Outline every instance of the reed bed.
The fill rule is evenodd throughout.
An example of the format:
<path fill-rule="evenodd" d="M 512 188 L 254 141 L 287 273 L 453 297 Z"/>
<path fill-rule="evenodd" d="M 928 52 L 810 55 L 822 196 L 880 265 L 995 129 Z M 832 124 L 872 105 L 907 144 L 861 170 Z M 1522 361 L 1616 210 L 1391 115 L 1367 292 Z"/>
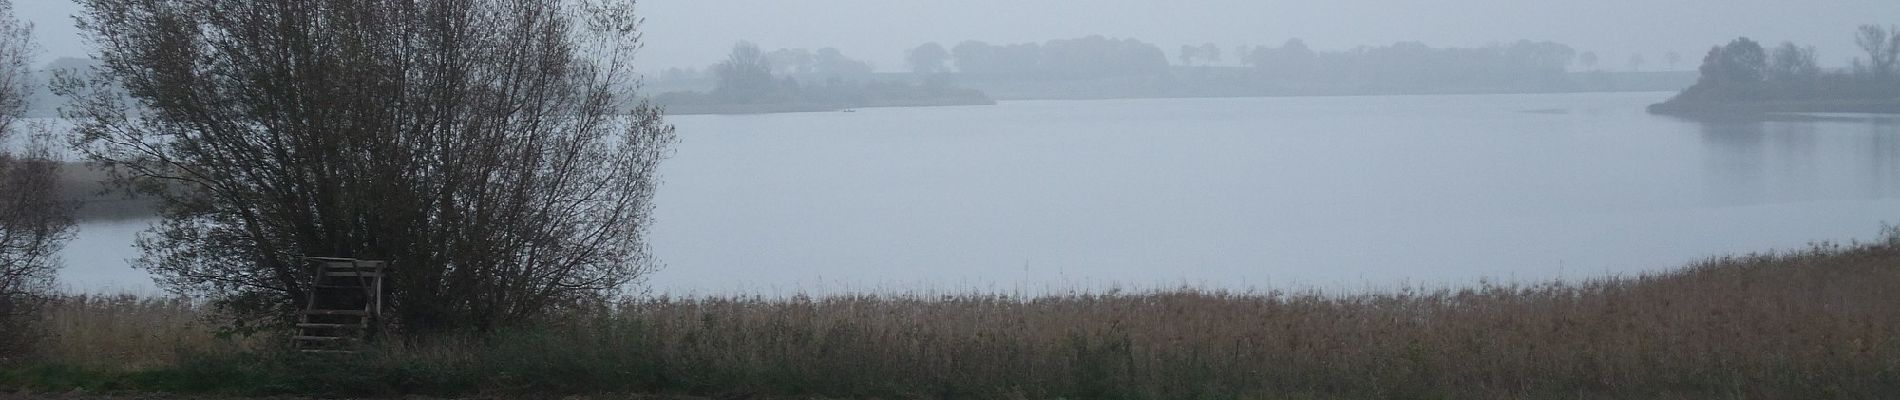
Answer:
<path fill-rule="evenodd" d="M 1341 295 L 1307 292 L 1235 293 L 1186 289 L 1136 293 L 1086 293 L 1028 298 L 986 294 L 804 297 L 647 298 L 553 315 L 537 326 L 478 336 L 392 339 L 356 356 L 314 358 L 218 342 L 191 302 L 125 298 L 65 303 L 50 316 L 53 341 L 45 363 L 97 365 L 108 360 L 138 360 L 140 364 L 82 384 L 127 390 L 314 395 L 659 393 L 876 398 L 1712 398 L 1885 398 L 1900 394 L 1900 240 L 1867 245 L 1819 245 L 1801 252 L 1712 259 L 1669 273 L 1534 285 L 1496 285 Z M 28 368 L 0 377 L 0 386 L 33 386 L 37 375 Z"/>
<path fill-rule="evenodd" d="M 174 362 L 180 353 L 209 351 L 219 347 L 214 328 L 201 304 L 184 298 L 167 298 L 121 294 L 117 295 L 79 295 L 56 297 L 48 306 L 38 330 L 39 344 L 35 356 L 76 366 L 136 369 L 168 366 Z"/>

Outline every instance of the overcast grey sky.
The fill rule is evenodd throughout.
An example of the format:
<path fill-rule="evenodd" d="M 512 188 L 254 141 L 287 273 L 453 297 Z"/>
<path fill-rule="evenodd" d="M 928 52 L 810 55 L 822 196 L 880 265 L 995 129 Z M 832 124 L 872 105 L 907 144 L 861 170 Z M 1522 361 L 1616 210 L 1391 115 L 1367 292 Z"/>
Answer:
<path fill-rule="evenodd" d="M 853 57 L 871 61 L 882 70 L 901 70 L 903 50 L 931 40 L 949 46 L 968 38 L 1006 44 L 1095 34 L 1136 38 L 1155 43 L 1171 53 L 1182 44 L 1216 43 L 1226 51 L 1240 45 L 1278 44 L 1295 36 L 1316 48 L 1330 50 L 1416 39 L 1434 46 L 1472 46 L 1523 39 L 1550 40 L 1599 53 L 1606 67 L 1622 67 L 1631 54 L 1643 53 L 1652 66 L 1660 66 L 1664 51 L 1679 51 L 1690 69 L 1707 47 L 1742 35 L 1773 43 L 1786 40 L 1818 46 L 1823 64 L 1841 66 L 1857 52 L 1850 37 L 1853 27 L 1866 23 L 1900 24 L 1900 0 L 1301 0 L 1095 0 L 1089 1 L 985 0 L 648 0 L 640 3 L 647 19 L 646 69 L 705 65 L 719 60 L 734 41 L 751 40 L 768 49 L 787 47 L 837 47 Z M 18 16 L 36 24 L 38 37 L 46 49 L 44 59 L 85 56 L 87 50 L 67 17 L 78 10 L 70 0 L 15 0 Z"/>

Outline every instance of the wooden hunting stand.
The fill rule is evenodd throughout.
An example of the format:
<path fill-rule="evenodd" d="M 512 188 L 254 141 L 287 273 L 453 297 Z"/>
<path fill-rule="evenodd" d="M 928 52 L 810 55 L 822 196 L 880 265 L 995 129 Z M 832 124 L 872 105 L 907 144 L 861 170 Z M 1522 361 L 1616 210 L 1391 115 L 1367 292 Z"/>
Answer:
<path fill-rule="evenodd" d="M 292 337 L 293 347 L 302 352 L 351 352 L 356 345 L 374 333 L 380 322 L 383 308 L 383 281 L 388 262 L 344 258 L 306 257 L 305 262 L 314 275 L 304 310 L 299 312 L 298 334 Z"/>

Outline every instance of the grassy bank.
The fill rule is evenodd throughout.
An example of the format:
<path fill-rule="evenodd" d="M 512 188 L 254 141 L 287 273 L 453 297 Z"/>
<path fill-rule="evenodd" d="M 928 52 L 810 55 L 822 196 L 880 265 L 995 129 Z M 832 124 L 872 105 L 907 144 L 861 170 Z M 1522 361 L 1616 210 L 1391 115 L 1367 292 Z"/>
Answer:
<path fill-rule="evenodd" d="M 1820 246 L 1796 253 L 1715 259 L 1668 273 L 1537 285 L 1404 290 L 1373 294 L 1168 292 L 1082 294 L 1031 299 L 991 295 L 648 299 L 557 316 L 532 329 L 487 336 L 386 343 L 356 356 L 305 357 L 280 350 L 281 338 L 221 339 L 199 319 L 206 310 L 188 301 L 111 297 L 69 297 L 48 317 L 43 354 L 0 371 L 0 389 L 43 392 L 76 389 L 199 394 L 349 396 L 616 393 L 715 395 L 818 396 L 845 398 L 1128 398 L 1881 398 L 1900 392 L 1900 237 L 1870 245 Z"/>

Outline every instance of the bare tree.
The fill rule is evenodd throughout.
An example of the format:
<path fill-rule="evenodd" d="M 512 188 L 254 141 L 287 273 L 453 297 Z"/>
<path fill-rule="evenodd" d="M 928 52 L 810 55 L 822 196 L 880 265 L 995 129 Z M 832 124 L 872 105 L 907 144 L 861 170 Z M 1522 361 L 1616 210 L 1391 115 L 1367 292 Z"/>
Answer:
<path fill-rule="evenodd" d="M 675 138 L 659 109 L 636 97 L 631 60 L 640 38 L 633 2 L 622 0 L 82 0 L 81 26 L 97 44 L 102 65 L 91 80 L 62 79 L 57 91 L 76 102 L 62 113 L 76 122 L 73 145 L 93 161 L 113 171 L 114 182 L 159 198 L 162 219 L 137 242 L 144 255 L 136 262 L 175 292 L 209 296 L 233 310 L 254 317 L 286 315 L 310 288 L 299 267 L 301 256 L 332 256 L 390 260 L 389 297 L 396 319 L 409 331 L 489 328 L 525 320 L 563 304 L 611 295 L 658 266 L 645 245 L 659 163 Z M 130 100 L 109 95 L 113 86 L 123 87 Z"/>
<path fill-rule="evenodd" d="M 68 207 L 58 197 L 58 165 L 43 134 L 28 138 L 16 138 L 31 87 L 28 63 L 35 49 L 30 34 L 32 27 L 13 18 L 10 0 L 0 0 L 0 360 L 23 348 L 26 332 L 34 311 L 51 287 L 58 264 L 56 254 L 70 234 L 73 226 Z"/>
<path fill-rule="evenodd" d="M 758 103 L 767 103 L 786 100 L 772 73 L 772 63 L 756 44 L 746 41 L 736 43 L 727 60 L 710 67 L 718 82 L 711 94 L 722 101 L 735 104 Z"/>
<path fill-rule="evenodd" d="M 1897 62 L 1900 62 L 1900 28 L 1884 27 L 1874 24 L 1860 25 L 1855 38 L 1856 44 L 1867 53 L 1866 63 L 1862 64 L 1858 58 L 1855 63 L 1861 73 L 1877 78 L 1883 78 L 1888 77 L 1896 73 Z"/>
<path fill-rule="evenodd" d="M 1818 65 L 1815 48 L 1811 46 L 1799 46 L 1791 42 L 1785 42 L 1770 51 L 1768 58 L 1766 75 L 1768 80 L 1778 82 L 1794 82 L 1814 80 L 1820 77 L 1821 71 Z"/>
<path fill-rule="evenodd" d="M 1678 65 L 1682 60 L 1682 54 L 1672 50 L 1665 53 L 1664 57 L 1665 61 L 1668 65 L 1670 70 L 1675 70 Z"/>

